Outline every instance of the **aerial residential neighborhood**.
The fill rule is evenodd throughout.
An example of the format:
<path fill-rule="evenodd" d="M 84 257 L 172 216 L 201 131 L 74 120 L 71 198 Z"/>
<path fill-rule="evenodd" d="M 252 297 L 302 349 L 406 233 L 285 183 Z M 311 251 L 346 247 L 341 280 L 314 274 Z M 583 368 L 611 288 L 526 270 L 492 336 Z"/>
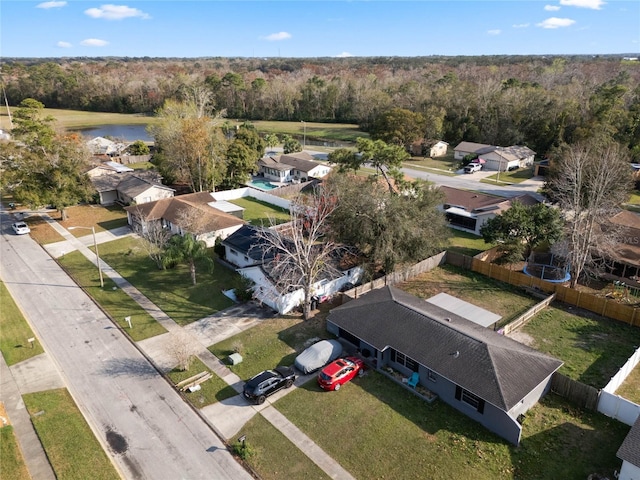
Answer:
<path fill-rule="evenodd" d="M 0 63 L 0 477 L 15 479 L 451 479 L 640 479 L 640 75 L 635 34 L 640 6 L 622 1 L 474 2 L 257 2 L 153 2 L 125 5 L 92 5 L 75 2 L 5 2 L 0 25 L 4 53 Z"/>

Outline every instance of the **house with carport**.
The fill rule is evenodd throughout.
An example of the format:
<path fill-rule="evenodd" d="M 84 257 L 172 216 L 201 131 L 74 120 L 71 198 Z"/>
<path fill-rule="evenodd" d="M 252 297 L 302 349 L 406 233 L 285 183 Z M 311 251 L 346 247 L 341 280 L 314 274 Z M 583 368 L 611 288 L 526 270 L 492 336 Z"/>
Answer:
<path fill-rule="evenodd" d="M 143 233 L 149 229 L 151 224 L 167 229 L 173 234 L 183 235 L 190 232 L 199 240 L 204 241 L 207 247 L 213 247 L 217 238 L 224 239 L 247 223 L 241 217 L 242 208 L 225 201 L 216 201 L 209 192 L 199 192 L 131 206 L 125 208 L 129 224 L 134 231 Z"/>
<path fill-rule="evenodd" d="M 433 392 L 443 401 L 514 445 L 519 445 L 522 428 L 521 419 L 550 389 L 552 376 L 564 363 L 441 307 L 391 286 L 387 286 L 366 293 L 332 310 L 327 319 L 327 330 L 352 345 L 379 370 L 389 367 L 408 377 L 417 374 L 418 384 Z"/>
<path fill-rule="evenodd" d="M 541 203 L 538 199 L 527 193 L 516 197 L 508 198 L 484 194 L 477 192 L 449 187 L 441 185 L 440 190 L 445 194 L 445 202 L 438 207 L 445 215 L 450 226 L 480 236 L 480 229 L 486 222 L 509 209 L 516 201 L 526 206 L 531 206 Z"/>
<path fill-rule="evenodd" d="M 535 160 L 535 152 L 525 146 L 516 145 L 505 147 L 489 145 L 463 141 L 454 148 L 454 159 L 458 160 L 462 160 L 468 155 L 474 155 L 483 161 L 483 168 L 486 170 L 498 171 L 502 172 L 518 168 L 522 168 L 532 166 Z"/>

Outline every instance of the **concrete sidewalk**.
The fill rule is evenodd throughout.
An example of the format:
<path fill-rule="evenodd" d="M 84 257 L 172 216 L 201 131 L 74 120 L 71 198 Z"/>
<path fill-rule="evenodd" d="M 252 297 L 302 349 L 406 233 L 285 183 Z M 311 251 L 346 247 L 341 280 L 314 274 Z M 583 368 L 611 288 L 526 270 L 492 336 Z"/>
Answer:
<path fill-rule="evenodd" d="M 175 361 L 167 354 L 169 345 L 173 342 L 176 335 L 185 336 L 193 346 L 196 356 L 219 377 L 238 392 L 242 392 L 244 382 L 206 348 L 272 317 L 271 312 L 252 304 L 238 305 L 204 318 L 183 327 L 178 324 L 100 258 L 100 267 L 105 274 L 164 327 L 168 333 L 137 342 L 138 346 L 159 370 L 166 372 L 175 366 Z M 259 412 L 315 463 L 333 479 L 352 479 L 353 477 L 285 417 L 272 407 L 270 404 L 296 388 L 277 392 L 261 406 L 252 406 L 240 395 L 204 408 L 200 410 L 221 436 L 228 440 L 239 431 L 246 422 Z M 96 254 L 87 247 L 93 246 L 93 235 L 76 238 L 57 222 L 44 213 L 40 215 L 66 240 L 45 246 L 50 255 L 55 258 L 78 249 L 87 259 L 97 266 Z M 109 232 L 96 233 L 96 242 L 100 244 L 132 234 L 128 226 Z M 311 376 L 300 376 L 294 385 L 298 386 L 309 380 Z"/>

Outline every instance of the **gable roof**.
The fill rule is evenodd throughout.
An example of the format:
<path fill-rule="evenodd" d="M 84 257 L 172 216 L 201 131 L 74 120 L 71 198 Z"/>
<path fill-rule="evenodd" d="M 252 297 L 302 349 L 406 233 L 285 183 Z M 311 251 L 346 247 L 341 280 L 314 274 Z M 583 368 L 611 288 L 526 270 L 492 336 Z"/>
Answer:
<path fill-rule="evenodd" d="M 327 320 L 368 343 L 380 351 L 393 348 L 501 409 L 508 411 L 561 366 L 562 362 L 488 329 L 479 326 L 454 314 L 394 287 L 388 286 L 367 293 L 358 298 L 332 310 Z"/>
<path fill-rule="evenodd" d="M 118 183 L 116 189 L 132 198 L 134 198 L 152 187 L 171 191 L 175 191 L 175 190 L 153 180 L 147 176 L 139 174 L 130 174 L 120 178 L 120 182 Z"/>
<path fill-rule="evenodd" d="M 454 149 L 455 151 L 459 151 L 477 153 L 477 154 L 486 153 L 493 151 L 496 147 L 491 145 L 483 144 L 473 142 L 461 141 Z"/>
<path fill-rule="evenodd" d="M 284 171 L 294 169 L 304 172 L 309 172 L 321 164 L 316 162 L 312 156 L 306 152 L 298 152 L 293 154 L 285 154 L 274 157 L 264 157 L 259 160 L 259 165 Z"/>
<path fill-rule="evenodd" d="M 462 141 L 454 149 L 454 151 L 458 151 L 475 153 L 479 155 L 491 153 L 495 153 L 502 158 L 508 161 L 513 160 L 517 160 L 528 157 L 535 154 L 534 151 L 525 146 L 516 145 L 505 147 L 488 145 L 484 144 Z"/>
<path fill-rule="evenodd" d="M 163 219 L 181 227 L 186 230 L 185 226 L 181 224 L 184 211 L 196 209 L 199 217 L 199 228 L 191 233 L 198 235 L 236 226 L 246 224 L 244 220 L 215 208 L 211 204 L 216 202 L 210 192 L 199 192 L 180 196 L 162 199 L 133 206 L 125 207 L 126 211 L 141 217 L 146 221 L 151 221 Z"/>
<path fill-rule="evenodd" d="M 639 415 L 617 452 L 617 457 L 624 461 L 628 462 L 635 466 L 640 468 L 640 417 Z"/>
<path fill-rule="evenodd" d="M 509 209 L 516 200 L 526 206 L 532 206 L 541 202 L 528 193 L 510 198 L 501 197 L 445 186 L 440 186 L 440 190 L 445 194 L 445 205 L 459 208 L 468 212 L 477 214 L 490 211 L 496 213 L 500 213 Z"/>

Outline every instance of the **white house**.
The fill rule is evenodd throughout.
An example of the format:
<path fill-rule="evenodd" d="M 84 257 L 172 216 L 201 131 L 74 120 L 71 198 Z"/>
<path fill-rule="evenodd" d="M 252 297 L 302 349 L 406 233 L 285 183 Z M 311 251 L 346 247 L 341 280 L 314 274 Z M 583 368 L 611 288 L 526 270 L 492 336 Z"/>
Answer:
<path fill-rule="evenodd" d="M 274 157 L 269 156 L 261 158 L 258 162 L 259 168 L 259 174 L 271 181 L 280 183 L 301 182 L 307 181 L 311 178 L 321 178 L 328 174 L 331 170 L 329 166 L 318 162 L 309 154 L 305 152 L 300 152 L 292 154 L 285 154 Z"/>
<path fill-rule="evenodd" d="M 640 480 L 640 415 L 620 446 L 617 452 L 617 457 L 623 460 L 622 466 L 618 476 L 618 480 Z"/>
<path fill-rule="evenodd" d="M 93 155 L 107 155 L 111 156 L 118 155 L 126 149 L 126 145 L 122 143 L 118 143 L 110 140 L 103 137 L 96 137 L 86 142 L 89 149 Z"/>

